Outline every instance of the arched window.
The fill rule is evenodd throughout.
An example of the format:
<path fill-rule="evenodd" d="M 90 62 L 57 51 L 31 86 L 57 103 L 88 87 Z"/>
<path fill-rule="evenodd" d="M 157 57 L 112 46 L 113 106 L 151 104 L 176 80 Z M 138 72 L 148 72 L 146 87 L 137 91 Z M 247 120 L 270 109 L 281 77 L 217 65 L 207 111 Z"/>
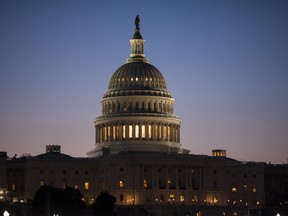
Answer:
<path fill-rule="evenodd" d="M 148 138 L 151 139 L 152 137 L 152 126 L 150 123 L 148 126 Z"/>
<path fill-rule="evenodd" d="M 121 103 L 117 102 L 117 108 L 116 112 L 119 112 L 120 110 L 120 104 Z"/>
<path fill-rule="evenodd" d="M 158 134 L 158 125 L 155 125 L 154 128 L 155 128 L 154 133 L 155 131 L 155 139 L 159 139 Z"/>
<path fill-rule="evenodd" d="M 112 102 L 112 111 L 114 114 L 115 110 L 115 102 Z"/>
<path fill-rule="evenodd" d="M 107 126 L 107 140 L 110 141 L 111 135 L 111 127 L 109 126 Z"/>
<path fill-rule="evenodd" d="M 162 139 L 162 126 L 160 124 L 158 127 L 159 134 L 158 132 L 159 135 L 159 139 Z"/>
<path fill-rule="evenodd" d="M 167 127 L 165 126 L 163 126 L 163 139 L 166 140 L 167 138 Z"/>
<path fill-rule="evenodd" d="M 152 103 L 148 102 L 148 111 L 151 111 L 151 104 Z"/>
<path fill-rule="evenodd" d="M 135 138 L 139 138 L 139 125 L 135 125 Z"/>
<path fill-rule="evenodd" d="M 141 128 L 141 138 L 145 138 L 146 133 L 144 132 L 146 132 L 145 129 L 145 125 L 142 125 Z"/>
<path fill-rule="evenodd" d="M 113 136 L 113 140 L 116 140 L 116 127 L 117 126 L 113 125 L 113 132 L 112 130 Z"/>
<path fill-rule="evenodd" d="M 122 109 L 124 112 L 127 111 L 126 102 L 124 102 L 123 105 Z"/>
<path fill-rule="evenodd" d="M 129 131 L 128 129 L 129 138 L 133 138 L 133 126 L 131 125 L 129 125 Z"/>
<path fill-rule="evenodd" d="M 124 124 L 122 127 L 122 136 L 124 140 L 126 137 L 126 126 Z"/>
<path fill-rule="evenodd" d="M 107 127 L 102 128 L 104 129 L 103 132 L 104 141 L 106 142 L 107 140 Z"/>

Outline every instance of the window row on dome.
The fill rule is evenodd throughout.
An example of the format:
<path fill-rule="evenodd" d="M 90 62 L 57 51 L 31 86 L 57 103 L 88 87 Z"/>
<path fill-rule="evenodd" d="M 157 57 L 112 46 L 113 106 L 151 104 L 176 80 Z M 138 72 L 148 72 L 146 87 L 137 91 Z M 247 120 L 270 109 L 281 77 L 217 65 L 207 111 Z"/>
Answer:
<path fill-rule="evenodd" d="M 171 124 L 153 123 L 146 123 L 148 124 L 140 123 L 135 123 L 131 124 L 123 123 L 108 125 L 105 124 L 96 126 L 96 143 L 111 142 L 111 141 L 134 140 L 151 140 L 168 141 L 178 143 L 180 142 L 180 125 Z"/>
<path fill-rule="evenodd" d="M 164 80 L 158 77 L 153 77 L 155 78 L 149 77 L 150 78 L 146 77 L 125 77 L 120 78 L 117 78 L 111 79 L 109 86 L 109 88 L 127 87 L 136 86 L 153 87 L 162 88 L 166 88 L 166 84 Z"/>
<path fill-rule="evenodd" d="M 104 94 L 103 98 L 115 97 L 120 96 L 136 96 L 134 95 L 141 96 L 154 96 L 163 97 L 172 98 L 171 94 L 167 91 L 157 90 L 140 90 L 135 89 L 133 90 L 129 89 L 123 90 L 124 89 L 117 91 L 119 90 L 108 91 Z"/>
<path fill-rule="evenodd" d="M 117 101 L 111 100 L 103 102 L 102 103 L 102 114 L 105 115 L 113 113 L 118 113 L 125 112 L 129 113 L 138 112 L 147 112 L 166 113 L 173 114 L 173 101 L 159 100 L 161 101 L 154 99 L 156 100 L 147 100 L 139 101 L 141 100 L 134 101 L 136 100 L 126 101 Z"/>

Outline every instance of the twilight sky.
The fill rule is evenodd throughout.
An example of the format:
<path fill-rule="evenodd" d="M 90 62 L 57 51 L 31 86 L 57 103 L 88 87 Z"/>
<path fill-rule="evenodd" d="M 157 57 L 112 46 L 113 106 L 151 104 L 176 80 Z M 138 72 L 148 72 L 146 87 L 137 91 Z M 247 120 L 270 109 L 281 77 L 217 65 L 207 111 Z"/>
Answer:
<path fill-rule="evenodd" d="M 62 153 L 83 157 L 94 146 L 94 118 L 102 113 L 100 101 L 107 88 L 110 78 L 116 69 L 122 65 L 129 56 L 130 50 L 129 42 L 134 32 L 134 18 L 139 13 L 141 33 L 145 40 L 145 53 L 150 62 L 160 70 L 164 76 L 169 90 L 176 101 L 174 111 L 182 119 L 181 132 L 182 147 L 190 149 L 191 153 L 211 155 L 212 149 L 226 149 L 228 156 L 239 160 L 284 163 L 288 157 L 288 0 L 238 0 L 200 0 L 174 1 L 136 0 L 107 1 L 83 0 L 34 0 L 29 1 L 17 0 L 1 0 L 0 5 L 0 151 L 7 151 L 9 156 L 27 153 L 34 155 L 44 153 L 46 144 L 61 144 Z"/>

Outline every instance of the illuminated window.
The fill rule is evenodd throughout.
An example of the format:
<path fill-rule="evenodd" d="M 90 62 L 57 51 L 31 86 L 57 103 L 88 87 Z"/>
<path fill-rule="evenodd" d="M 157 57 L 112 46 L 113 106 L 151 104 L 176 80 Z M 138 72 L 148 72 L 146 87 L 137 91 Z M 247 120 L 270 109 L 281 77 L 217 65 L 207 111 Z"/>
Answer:
<path fill-rule="evenodd" d="M 148 130 L 148 137 L 151 138 L 152 138 L 152 127 L 149 123 Z"/>
<path fill-rule="evenodd" d="M 78 189 L 78 185 L 74 185 L 74 189 Z"/>
<path fill-rule="evenodd" d="M 123 125 L 122 130 L 122 136 L 125 140 L 126 134 L 126 129 L 125 125 Z"/>
<path fill-rule="evenodd" d="M 45 184 L 45 182 L 44 181 L 40 181 L 39 185 L 41 186 L 39 187 L 43 187 Z"/>
<path fill-rule="evenodd" d="M 213 198 L 213 203 L 215 203 L 215 205 L 218 201 L 217 197 L 215 195 Z"/>
<path fill-rule="evenodd" d="M 115 141 L 116 137 L 116 126 L 113 126 L 113 138 Z"/>
<path fill-rule="evenodd" d="M 121 126 L 116 126 L 116 132 L 117 138 L 119 141 L 121 133 L 120 129 L 121 131 Z"/>
<path fill-rule="evenodd" d="M 102 128 L 105 129 L 103 131 L 104 135 L 103 133 L 104 137 L 104 141 L 108 140 L 107 139 L 107 128 L 106 127 Z"/>
<path fill-rule="evenodd" d="M 163 139 L 166 140 L 167 138 L 167 127 L 165 126 L 163 126 Z"/>
<path fill-rule="evenodd" d="M 167 182 L 169 184 L 173 183 L 172 182 L 171 179 L 168 179 Z"/>
<path fill-rule="evenodd" d="M 135 138 L 139 138 L 139 125 L 135 125 Z"/>
<path fill-rule="evenodd" d="M 170 126 L 167 126 L 167 139 L 170 140 Z"/>
<path fill-rule="evenodd" d="M 255 189 L 254 187 L 252 190 L 253 193 L 256 193 L 257 191 L 256 187 Z"/>
<path fill-rule="evenodd" d="M 232 190 L 232 192 L 237 192 L 237 188 L 235 187 L 233 187 Z"/>
<path fill-rule="evenodd" d="M 119 187 L 123 188 L 124 187 L 124 183 L 121 179 L 119 182 Z"/>
<path fill-rule="evenodd" d="M 89 190 L 89 182 L 85 182 L 84 185 L 85 190 Z"/>
<path fill-rule="evenodd" d="M 180 195 L 180 202 L 184 202 L 185 200 L 184 195 Z"/>
<path fill-rule="evenodd" d="M 162 129 L 160 124 L 159 126 L 159 130 L 158 128 L 159 134 L 159 139 L 163 138 L 162 137 Z"/>
<path fill-rule="evenodd" d="M 144 188 L 147 188 L 148 187 L 148 183 L 146 179 L 144 179 L 143 184 Z"/>
<path fill-rule="evenodd" d="M 169 197 L 169 201 L 174 201 L 175 199 L 173 198 L 175 198 L 174 194 L 170 194 Z"/>
<path fill-rule="evenodd" d="M 145 138 L 145 125 L 142 125 L 141 128 L 141 138 Z"/>
<path fill-rule="evenodd" d="M 192 199 L 192 202 L 198 202 L 198 196 L 196 195 L 194 195 Z"/>
<path fill-rule="evenodd" d="M 11 187 L 14 192 L 16 189 L 16 184 L 14 183 L 12 183 Z"/>
<path fill-rule="evenodd" d="M 133 136 L 133 126 L 131 125 L 129 125 L 129 131 L 128 129 L 129 133 L 129 138 L 132 138 Z"/>
<path fill-rule="evenodd" d="M 159 126 L 155 125 L 155 138 L 158 139 L 158 127 Z"/>

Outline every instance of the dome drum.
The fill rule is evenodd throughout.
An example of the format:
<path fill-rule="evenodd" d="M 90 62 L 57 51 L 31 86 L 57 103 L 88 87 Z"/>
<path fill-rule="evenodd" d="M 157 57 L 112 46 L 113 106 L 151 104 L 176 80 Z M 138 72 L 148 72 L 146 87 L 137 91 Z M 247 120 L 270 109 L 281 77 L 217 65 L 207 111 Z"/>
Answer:
<path fill-rule="evenodd" d="M 97 124 L 95 125 L 96 131 L 96 143 L 108 147 L 112 144 L 117 144 L 118 142 L 125 143 L 138 143 L 139 146 L 149 144 L 162 144 L 166 145 L 170 143 L 175 143 L 173 144 L 179 147 L 180 145 L 180 124 L 160 122 L 131 121 L 119 122 L 115 122 Z"/>

